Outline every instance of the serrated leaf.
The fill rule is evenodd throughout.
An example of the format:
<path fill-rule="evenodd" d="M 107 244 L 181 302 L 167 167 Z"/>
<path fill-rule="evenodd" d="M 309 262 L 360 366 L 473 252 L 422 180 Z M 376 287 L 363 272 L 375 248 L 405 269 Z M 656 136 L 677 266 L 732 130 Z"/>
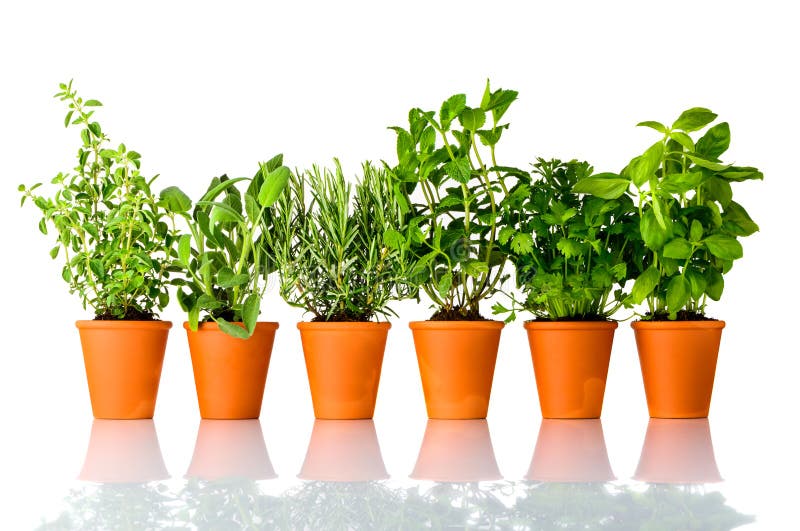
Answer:
<path fill-rule="evenodd" d="M 469 162 L 465 157 L 461 157 L 445 164 L 444 168 L 449 177 L 460 183 L 465 184 L 470 180 L 471 174 L 471 167 Z"/>
<path fill-rule="evenodd" d="M 446 298 L 448 296 L 450 289 L 452 285 L 453 277 L 451 272 L 447 271 L 440 277 L 437 283 L 437 291 L 442 298 Z"/>
<path fill-rule="evenodd" d="M 580 256 L 584 251 L 584 247 L 581 243 L 569 238 L 563 237 L 559 239 L 556 245 L 557 248 L 565 258 L 569 259 L 573 257 Z"/>
<path fill-rule="evenodd" d="M 387 229 L 383 235 L 383 239 L 384 245 L 391 249 L 396 250 L 401 250 L 405 243 L 405 239 L 401 233 L 394 229 Z"/>
<path fill-rule="evenodd" d="M 485 110 L 479 109 L 475 109 L 466 107 L 459 115 L 459 121 L 465 129 L 474 132 L 478 130 L 484 125 L 486 118 Z"/>
<path fill-rule="evenodd" d="M 456 94 L 447 99 L 442 105 L 440 112 L 440 124 L 443 130 L 448 131 L 452 120 L 459 116 L 459 115 L 466 106 L 466 94 Z"/>
<path fill-rule="evenodd" d="M 516 232 L 513 227 L 505 226 L 499 232 L 498 236 L 498 240 L 501 245 L 506 245 L 511 238 Z"/>
<path fill-rule="evenodd" d="M 489 272 L 489 267 L 484 261 L 474 260 L 468 260 L 462 263 L 462 267 L 467 274 L 471 276 L 476 278 L 485 273 Z"/>
<path fill-rule="evenodd" d="M 516 232 L 511 240 L 511 248 L 514 253 L 521 255 L 530 254 L 533 249 L 533 239 L 531 235 L 523 232 Z"/>

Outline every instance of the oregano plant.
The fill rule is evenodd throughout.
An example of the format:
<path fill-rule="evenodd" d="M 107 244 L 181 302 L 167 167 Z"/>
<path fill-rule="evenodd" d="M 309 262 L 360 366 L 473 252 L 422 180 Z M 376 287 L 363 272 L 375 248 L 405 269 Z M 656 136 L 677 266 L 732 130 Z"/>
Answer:
<path fill-rule="evenodd" d="M 480 104 L 469 107 L 465 94 L 456 94 L 443 102 L 438 112 L 412 108 L 408 115 L 408 128 L 395 127 L 398 163 L 389 170 L 394 179 L 401 207 L 408 218 L 408 226 L 402 238 L 397 239 L 396 248 L 408 250 L 415 258 L 414 281 L 432 300 L 436 309 L 432 320 L 481 320 L 479 304 L 496 293 L 504 277 L 503 266 L 507 258 L 498 241 L 503 224 L 502 200 L 509 191 L 509 183 L 525 173 L 520 170 L 498 164 L 496 149 L 509 124 L 502 121 L 511 104 L 518 98 L 514 90 L 491 90 L 488 80 Z"/>
<path fill-rule="evenodd" d="M 290 192 L 280 198 L 274 210 L 270 239 L 279 268 L 281 295 L 290 305 L 301 308 L 312 315 L 312 321 L 366 321 L 395 314 L 389 306 L 390 302 L 414 296 L 417 292 L 409 283 L 410 257 L 402 245 L 403 219 L 390 178 L 383 168 L 364 162 L 361 176 L 354 185 L 347 181 L 337 159 L 333 169 L 314 166 L 311 170 L 292 174 Z"/>
<path fill-rule="evenodd" d="M 176 262 L 184 272 L 186 279 L 175 281 L 179 284 L 178 299 L 182 308 L 187 312 L 190 329 L 196 331 L 201 321 L 214 321 L 222 331 L 236 338 L 249 338 L 255 330 L 269 274 L 274 270 L 275 264 L 267 235 L 271 228 L 270 208 L 279 198 L 288 184 L 290 171 L 283 163 L 283 155 L 278 155 L 261 165 L 254 177 L 229 178 L 226 174 L 212 179 L 207 191 L 196 204 L 192 213 L 188 214 L 191 205 L 184 193 L 174 187 L 168 190 L 169 195 L 186 207 L 182 211 L 188 223 L 189 233 L 180 235 L 177 248 Z M 247 185 L 243 194 L 236 185 Z"/>
<path fill-rule="evenodd" d="M 67 104 L 68 110 L 64 120 L 65 127 L 79 128 L 80 142 L 77 152 L 77 165 L 71 170 L 60 172 L 50 181 L 55 191 L 44 196 L 40 190 L 41 182 L 30 186 L 20 185 L 23 205 L 28 199 L 43 213 L 38 226 L 42 233 L 55 232 L 56 244 L 49 253 L 53 259 L 61 257 L 63 261 L 62 277 L 69 284 L 70 292 L 79 295 L 84 308 L 92 307 L 96 319 L 153 320 L 169 301 L 168 280 L 170 269 L 170 254 L 176 240 L 175 212 L 167 201 L 154 195 L 151 188 L 156 177 L 146 177 L 140 173 L 141 155 L 124 144 L 113 145 L 94 116 L 96 109 L 103 105 L 97 100 L 80 98 L 71 81 L 59 85 L 59 92 L 54 96 Z"/>
<path fill-rule="evenodd" d="M 704 319 L 707 299 L 720 300 L 724 285 L 724 275 L 744 253 L 739 239 L 760 230 L 742 205 L 733 200 L 732 183 L 764 178 L 757 168 L 724 163 L 720 159 L 730 145 L 730 126 L 726 121 L 708 127 L 718 116 L 711 111 L 700 107 L 686 110 L 669 126 L 651 120 L 637 124 L 653 129 L 662 136 L 641 155 L 634 158 L 619 175 L 607 174 L 584 179 L 576 185 L 575 190 L 611 199 L 620 198 L 631 186 L 635 189 L 641 248 L 632 264 L 638 269 L 628 303 L 646 305 L 645 319 Z M 706 130 L 698 139 L 691 136 Z"/>
<path fill-rule="evenodd" d="M 499 234 L 499 243 L 515 267 L 517 285 L 525 296 L 521 301 L 511 294 L 511 309 L 498 302 L 493 308 L 495 314 L 508 314 L 508 321 L 513 320 L 520 309 L 544 320 L 606 320 L 622 306 L 625 295 L 622 288 L 629 276 L 626 255 L 630 238 L 636 238 L 638 228 L 634 215 L 636 208 L 628 193 L 612 199 L 577 193 L 573 188 L 575 184 L 588 178 L 605 180 L 606 174 L 594 174 L 590 163 L 573 160 L 567 162 L 539 158 L 528 178 L 520 178 L 505 200 L 504 225 Z"/>

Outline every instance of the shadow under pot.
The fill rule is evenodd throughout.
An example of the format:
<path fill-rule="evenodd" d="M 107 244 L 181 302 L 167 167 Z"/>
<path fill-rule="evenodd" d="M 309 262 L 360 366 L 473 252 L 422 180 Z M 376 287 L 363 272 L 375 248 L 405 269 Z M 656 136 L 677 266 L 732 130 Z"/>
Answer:
<path fill-rule="evenodd" d="M 708 416 L 722 331 L 725 325 L 724 321 L 709 320 L 705 321 L 641 321 L 632 323 L 638 350 L 649 413 L 653 418 L 703 418 Z"/>
<path fill-rule="evenodd" d="M 587 419 L 600 418 L 614 334 L 618 326 L 617 322 L 599 321 L 566 322 L 552 321 L 532 321 L 524 324 L 528 337 L 541 410 L 543 418 L 562 419 Z"/>
<path fill-rule="evenodd" d="M 319 419 L 369 419 L 373 417 L 387 337 L 391 324 L 386 322 L 302 322 L 297 324 L 301 337 L 315 417 Z"/>
<path fill-rule="evenodd" d="M 484 419 L 487 415 L 500 337 L 504 324 L 496 321 L 418 321 L 409 323 L 413 334 L 428 416 L 432 419 Z"/>
<path fill-rule="evenodd" d="M 168 334 L 173 323 L 162 321 L 128 321 L 80 320 L 75 323 L 80 335 L 93 414 L 97 419 L 148 419 L 153 417 Z"/>
<path fill-rule="evenodd" d="M 259 417 L 274 338 L 279 325 L 275 322 L 258 322 L 250 339 L 235 338 L 222 332 L 215 322 L 200 323 L 197 331 L 192 331 L 187 323 L 183 323 L 187 333 L 200 412 L 202 419 L 254 419 Z"/>

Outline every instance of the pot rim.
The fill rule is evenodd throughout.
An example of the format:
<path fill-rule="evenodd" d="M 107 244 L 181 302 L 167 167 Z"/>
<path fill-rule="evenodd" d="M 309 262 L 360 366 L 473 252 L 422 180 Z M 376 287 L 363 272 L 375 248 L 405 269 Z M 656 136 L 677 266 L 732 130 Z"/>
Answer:
<path fill-rule="evenodd" d="M 686 330 L 709 329 L 722 329 L 726 325 L 725 321 L 719 320 L 687 321 L 640 321 L 631 322 L 631 327 L 635 330 Z"/>
<path fill-rule="evenodd" d="M 256 329 L 261 330 L 276 330 L 280 327 L 278 322 L 258 321 L 256 324 Z M 199 324 L 197 332 L 204 331 L 219 331 L 219 325 L 214 322 L 204 322 Z M 188 321 L 183 321 L 183 328 L 189 332 L 193 332 L 190 328 Z M 240 322 L 234 322 L 231 324 L 242 325 L 244 324 Z"/>
<path fill-rule="evenodd" d="M 525 330 L 561 330 L 565 331 L 580 330 L 604 330 L 609 329 L 614 330 L 618 328 L 619 324 L 617 321 L 529 321 L 522 324 Z"/>
<path fill-rule="evenodd" d="M 472 321 L 433 321 L 427 320 L 425 321 L 413 321 L 409 322 L 409 328 L 413 330 L 450 330 L 454 331 L 459 330 L 501 330 L 505 327 L 505 323 L 501 321 L 490 320 Z"/>
<path fill-rule="evenodd" d="M 297 323 L 297 328 L 301 331 L 307 330 L 310 331 L 327 331 L 348 330 L 369 331 L 382 331 L 391 329 L 391 322 L 378 322 L 374 321 L 362 322 L 316 322 L 302 321 Z"/>
<path fill-rule="evenodd" d="M 174 324 L 170 321 L 152 320 L 154 321 L 120 320 L 77 320 L 74 325 L 79 329 L 113 329 L 117 328 L 122 329 L 144 329 L 169 330 Z"/>

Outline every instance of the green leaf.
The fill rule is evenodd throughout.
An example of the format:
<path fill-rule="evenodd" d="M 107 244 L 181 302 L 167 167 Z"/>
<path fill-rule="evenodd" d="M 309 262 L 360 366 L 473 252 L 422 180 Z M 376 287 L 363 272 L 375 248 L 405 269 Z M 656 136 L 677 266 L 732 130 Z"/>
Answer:
<path fill-rule="evenodd" d="M 74 110 L 70 110 L 66 115 L 64 121 L 64 126 L 67 127 L 69 126 L 70 122 L 74 112 Z"/>
<path fill-rule="evenodd" d="M 726 169 L 730 167 L 730 165 L 720 163 L 707 160 L 695 155 L 687 154 L 686 156 L 693 162 L 698 166 L 718 172 Z"/>
<path fill-rule="evenodd" d="M 171 186 L 161 190 L 159 197 L 162 203 L 170 212 L 179 213 L 188 212 L 192 205 L 191 199 L 181 190 L 175 186 Z"/>
<path fill-rule="evenodd" d="M 743 250 L 741 245 L 736 238 L 719 234 L 714 234 L 705 238 L 704 242 L 710 253 L 716 257 L 728 260 L 734 260 L 743 257 Z"/>
<path fill-rule="evenodd" d="M 664 228 L 659 225 L 653 209 L 646 209 L 640 221 L 640 231 L 645 245 L 650 249 L 657 251 L 662 248 L 665 243 L 672 235 L 671 226 Z"/>
<path fill-rule="evenodd" d="M 55 246 L 50 250 L 49 254 L 52 259 L 55 259 L 57 256 L 60 249 L 60 246 Z"/>
<path fill-rule="evenodd" d="M 630 185 L 630 181 L 615 174 L 611 173 L 603 173 L 590 176 L 580 180 L 573 187 L 573 192 L 589 194 L 608 200 L 616 199 L 624 194 Z"/>
<path fill-rule="evenodd" d="M 730 130 L 728 122 L 722 122 L 712 127 L 700 138 L 696 144 L 695 151 L 700 155 L 706 158 L 716 159 L 727 150 L 730 144 Z"/>
<path fill-rule="evenodd" d="M 452 120 L 459 116 L 462 111 L 466 106 L 466 94 L 457 94 L 452 96 L 442 104 L 440 112 L 440 124 L 443 130 L 448 131 Z"/>
<path fill-rule="evenodd" d="M 556 245 L 557 249 L 568 259 L 574 257 L 579 256 L 583 253 L 584 249 L 581 243 L 569 238 L 561 237 Z"/>
<path fill-rule="evenodd" d="M 258 193 L 258 202 L 263 207 L 269 207 L 275 203 L 288 184 L 291 174 L 289 169 L 285 166 L 281 166 L 264 176 L 264 181 Z M 266 168 L 265 166 L 262 175 Z"/>
<path fill-rule="evenodd" d="M 180 236 L 178 246 L 178 256 L 179 260 L 184 266 L 188 266 L 189 264 L 191 253 L 191 235 L 185 234 Z"/>
<path fill-rule="evenodd" d="M 724 287 L 724 280 L 722 274 L 717 270 L 712 268 L 706 269 L 705 275 L 706 285 L 705 292 L 712 300 L 719 301 L 721 297 Z"/>
<path fill-rule="evenodd" d="M 91 122 L 93 123 L 88 124 L 88 128 L 96 137 L 100 137 L 102 133 L 100 124 L 96 122 Z"/>
<path fill-rule="evenodd" d="M 725 208 L 727 208 L 732 198 L 732 190 L 730 182 L 717 176 L 711 176 L 705 181 L 704 186 L 706 193 L 703 195 L 707 198 L 717 201 Z"/>
<path fill-rule="evenodd" d="M 724 222 L 733 224 L 733 232 L 738 236 L 748 236 L 760 230 L 759 227 L 750 217 L 746 210 L 736 202 L 730 201 L 723 213 L 722 217 Z"/>
<path fill-rule="evenodd" d="M 188 320 L 190 327 L 191 331 L 197 331 L 199 323 L 199 319 L 200 305 L 196 303 L 189 309 L 188 314 Z"/>
<path fill-rule="evenodd" d="M 100 239 L 99 234 L 97 227 L 93 224 L 88 222 L 82 223 L 82 228 L 89 234 L 97 241 Z"/>
<path fill-rule="evenodd" d="M 533 238 L 529 233 L 517 232 L 511 240 L 511 248 L 514 253 L 521 255 L 530 254 L 533 250 Z"/>
<path fill-rule="evenodd" d="M 239 325 L 230 323 L 222 318 L 217 318 L 216 321 L 220 329 L 225 333 L 235 338 L 243 339 L 247 339 L 251 336 L 246 329 Z"/>
<path fill-rule="evenodd" d="M 498 236 L 498 240 L 501 245 L 506 245 L 511 238 L 516 232 L 514 228 L 509 226 L 505 226 L 500 229 L 500 231 Z"/>
<path fill-rule="evenodd" d="M 695 107 L 684 111 L 676 121 L 672 124 L 672 129 L 677 129 L 689 132 L 700 130 L 715 119 L 716 119 L 717 115 L 708 109 L 699 107 Z"/>
<path fill-rule="evenodd" d="M 637 126 L 642 126 L 651 128 L 661 133 L 666 133 L 668 129 L 664 125 L 656 121 L 644 121 L 637 124 Z"/>
<path fill-rule="evenodd" d="M 664 247 L 662 252 L 664 257 L 678 259 L 685 259 L 690 257 L 693 251 L 693 247 L 691 243 L 685 239 L 680 237 L 676 237 L 667 242 Z"/>
<path fill-rule="evenodd" d="M 91 99 L 86 101 L 82 104 L 86 107 L 97 107 L 102 106 L 102 103 L 97 100 Z"/>
<path fill-rule="evenodd" d="M 690 229 L 690 241 L 695 243 L 699 242 L 702 238 L 703 234 L 703 228 L 701 223 L 696 219 L 692 221 Z"/>
<path fill-rule="evenodd" d="M 649 266 L 635 281 L 631 293 L 631 298 L 635 304 L 640 304 L 650 295 L 658 283 L 660 276 L 659 270 L 654 266 Z"/>
<path fill-rule="evenodd" d="M 632 160 L 628 168 L 628 173 L 636 186 L 640 188 L 654 176 L 656 171 L 660 166 L 664 148 L 663 143 L 659 141 L 646 150 L 644 154 Z"/>
<path fill-rule="evenodd" d="M 244 325 L 248 332 L 248 335 L 252 335 L 255 329 L 260 310 L 261 300 L 257 294 L 253 293 L 248 296 L 245 300 L 242 307 L 242 316 Z"/>
<path fill-rule="evenodd" d="M 98 259 L 91 259 L 89 264 L 91 270 L 98 278 L 102 279 L 105 275 L 105 271 L 102 262 Z"/>
<path fill-rule="evenodd" d="M 459 121 L 465 129 L 475 132 L 483 126 L 486 118 L 485 111 L 481 109 L 475 109 L 467 107 L 459 115 Z"/>
<path fill-rule="evenodd" d="M 462 267 L 467 274 L 473 277 L 478 277 L 482 274 L 489 272 L 489 266 L 484 262 L 477 260 L 472 260 L 468 260 L 462 263 Z"/>
<path fill-rule="evenodd" d="M 405 243 L 405 239 L 401 233 L 394 229 L 389 228 L 385 231 L 383 235 L 383 241 L 385 246 L 391 249 L 396 250 L 401 250 Z"/>
<path fill-rule="evenodd" d="M 223 288 L 230 288 L 242 285 L 248 282 L 250 278 L 249 275 L 243 273 L 235 274 L 231 268 L 226 266 L 220 269 L 217 275 L 217 284 Z"/>
<path fill-rule="evenodd" d="M 683 132 L 679 131 L 672 131 L 669 135 L 671 139 L 675 140 L 677 142 L 686 149 L 690 151 L 694 151 L 695 147 L 694 143 L 689 135 Z"/>
<path fill-rule="evenodd" d="M 701 298 L 706 288 L 706 280 L 702 273 L 696 269 L 691 267 L 686 269 L 685 273 L 684 273 L 690 284 L 691 297 L 695 299 Z"/>
<path fill-rule="evenodd" d="M 451 272 L 448 271 L 439 278 L 437 285 L 437 290 L 439 294 L 442 298 L 446 298 L 448 296 L 450 289 L 452 285 L 453 277 Z"/>
<path fill-rule="evenodd" d="M 470 180 L 471 174 L 471 167 L 467 157 L 462 157 L 457 159 L 452 160 L 444 165 L 444 168 L 449 177 L 460 183 L 465 184 Z"/>
<path fill-rule="evenodd" d="M 242 223 L 246 222 L 243 216 L 229 205 L 225 203 L 206 201 L 199 201 L 196 205 L 202 207 L 211 206 L 212 208 L 210 219 L 214 224 L 226 222 Z"/>
<path fill-rule="evenodd" d="M 666 299 L 669 312 L 673 314 L 682 309 L 690 299 L 691 289 L 690 282 L 683 275 L 677 275 L 671 279 L 667 287 L 667 294 Z"/>
<path fill-rule="evenodd" d="M 493 130 L 479 130 L 475 132 L 479 137 L 483 145 L 488 146 L 492 146 L 496 145 L 499 141 L 502 135 L 503 129 L 499 127 Z"/>

